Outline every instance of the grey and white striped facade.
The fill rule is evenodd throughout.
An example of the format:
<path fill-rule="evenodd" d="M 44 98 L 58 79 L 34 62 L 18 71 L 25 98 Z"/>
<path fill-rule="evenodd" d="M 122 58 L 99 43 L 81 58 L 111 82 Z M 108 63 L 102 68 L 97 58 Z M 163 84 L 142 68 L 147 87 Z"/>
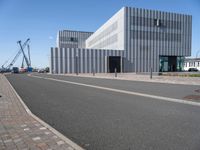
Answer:
<path fill-rule="evenodd" d="M 85 40 L 91 35 L 92 35 L 93 32 L 88 32 L 78 31 L 64 30 L 60 30 L 62 31 L 58 31 L 57 36 L 57 42 L 56 40 L 57 47 L 64 48 L 85 48 Z"/>
<path fill-rule="evenodd" d="M 58 44 L 58 48 L 51 48 L 51 63 L 50 68 L 52 73 L 74 73 L 78 70 L 79 73 L 91 73 L 93 68 L 97 73 L 104 73 L 109 72 L 108 61 L 109 56 L 121 56 L 121 72 L 150 72 L 150 68 L 155 72 L 159 72 L 161 67 L 161 59 L 167 57 L 174 57 L 177 62 L 176 65 L 179 64 L 178 60 L 191 55 L 192 20 L 192 16 L 190 15 L 181 14 L 144 9 L 138 8 L 124 7 L 112 17 L 94 33 L 89 32 L 88 37 L 79 43 L 85 43 L 74 47 Z M 64 37 L 71 37 L 69 34 Z M 181 61 L 181 65 L 185 65 Z"/>
<path fill-rule="evenodd" d="M 108 56 L 121 56 L 121 58 L 122 58 L 124 50 L 110 50 L 94 49 L 74 48 L 51 48 L 51 57 L 50 72 L 53 73 L 63 74 L 64 73 L 91 73 L 95 72 L 98 73 L 109 72 L 108 63 L 108 59 L 107 61 Z M 121 69 L 123 73 L 123 66 Z M 121 59 L 121 65 L 123 60 Z"/>

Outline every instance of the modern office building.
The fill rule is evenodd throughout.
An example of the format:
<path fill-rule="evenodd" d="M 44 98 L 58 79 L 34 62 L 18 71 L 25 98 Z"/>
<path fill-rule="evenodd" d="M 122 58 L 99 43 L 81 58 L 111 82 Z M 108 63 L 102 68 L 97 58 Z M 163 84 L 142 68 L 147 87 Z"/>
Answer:
<path fill-rule="evenodd" d="M 94 71 L 100 73 L 114 72 L 116 67 L 117 72 L 150 72 L 151 68 L 154 72 L 175 71 L 179 71 L 183 69 L 184 63 L 184 58 L 191 55 L 192 17 L 191 15 L 180 14 L 137 8 L 123 7 L 112 17 L 96 31 L 92 34 L 91 32 L 60 31 L 58 32 L 57 48 L 51 48 L 51 73 L 90 73 Z M 78 36 L 84 33 L 88 33 L 84 37 Z M 74 44 L 74 39 L 77 43 Z M 63 45 L 60 43 L 66 43 Z M 61 33 L 65 32 L 65 34 Z M 76 34 L 69 34 L 74 33 Z"/>
<path fill-rule="evenodd" d="M 62 30 L 57 33 L 57 42 L 56 40 L 57 47 L 64 48 L 85 48 L 85 42 L 88 37 L 93 34 L 93 32 L 89 32 L 75 31 L 66 30 Z"/>

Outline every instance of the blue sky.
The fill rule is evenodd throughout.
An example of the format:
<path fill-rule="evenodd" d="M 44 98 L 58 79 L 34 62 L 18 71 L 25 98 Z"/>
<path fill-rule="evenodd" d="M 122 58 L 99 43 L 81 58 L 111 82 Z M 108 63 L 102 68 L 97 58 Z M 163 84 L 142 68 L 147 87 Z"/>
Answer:
<path fill-rule="evenodd" d="M 25 41 L 28 37 L 32 40 L 30 45 L 31 49 L 32 63 L 33 67 L 43 67 L 48 66 L 49 62 L 49 57 L 50 47 L 56 46 L 56 34 L 58 30 L 66 29 L 86 31 L 95 31 L 99 27 L 121 8 L 121 7 L 126 6 L 159 10 L 175 12 L 180 13 L 189 14 L 193 16 L 192 50 L 192 56 L 196 55 L 197 50 L 200 50 L 200 0 L 0 0 L 0 66 L 7 60 L 11 60 L 19 49 L 19 47 L 16 42 L 19 40 Z M 22 58 L 20 57 L 16 64 L 20 66 Z"/>

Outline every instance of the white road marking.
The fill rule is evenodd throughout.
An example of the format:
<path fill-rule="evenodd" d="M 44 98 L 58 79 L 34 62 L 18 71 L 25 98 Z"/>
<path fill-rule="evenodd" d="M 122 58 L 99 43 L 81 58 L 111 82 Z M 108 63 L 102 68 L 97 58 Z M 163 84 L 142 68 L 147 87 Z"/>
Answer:
<path fill-rule="evenodd" d="M 179 103 L 192 105 L 196 106 L 200 106 L 200 103 L 191 101 L 188 101 L 180 99 L 166 97 L 154 95 L 146 94 L 137 92 L 122 90 L 111 88 L 99 86 L 87 84 L 75 82 L 64 80 L 57 79 L 46 77 L 41 77 L 30 74 L 28 74 L 28 76 L 49 80 L 60 82 L 68 83 L 71 84 L 83 86 L 90 87 L 94 88 L 99 89 L 115 92 L 122 93 L 126 94 L 139 96 L 144 97 L 155 99 L 162 100 L 166 101 Z"/>

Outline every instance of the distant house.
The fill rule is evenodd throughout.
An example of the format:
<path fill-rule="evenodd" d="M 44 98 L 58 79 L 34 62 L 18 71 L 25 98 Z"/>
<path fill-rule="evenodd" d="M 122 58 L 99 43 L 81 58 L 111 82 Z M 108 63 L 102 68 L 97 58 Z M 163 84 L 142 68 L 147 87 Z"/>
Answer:
<path fill-rule="evenodd" d="M 200 70 L 200 58 L 186 58 L 185 61 L 184 66 L 184 70 L 187 71 L 188 71 L 189 68 L 198 68 L 196 69 Z"/>

